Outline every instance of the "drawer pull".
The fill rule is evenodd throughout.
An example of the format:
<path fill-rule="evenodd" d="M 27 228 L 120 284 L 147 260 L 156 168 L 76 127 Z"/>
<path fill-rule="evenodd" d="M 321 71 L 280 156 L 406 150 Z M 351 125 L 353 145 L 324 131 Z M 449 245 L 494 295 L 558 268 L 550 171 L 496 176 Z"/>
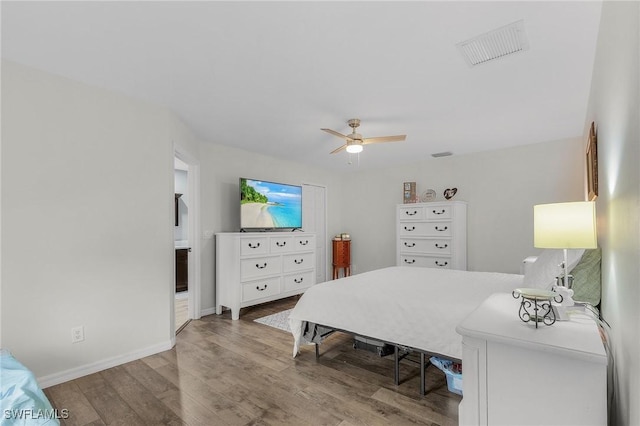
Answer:
<path fill-rule="evenodd" d="M 442 267 L 447 266 L 448 264 L 448 262 L 446 261 L 442 263 L 440 263 L 440 262 L 436 260 L 435 263 L 437 266 Z"/>
<path fill-rule="evenodd" d="M 299 259 L 294 259 L 294 262 L 299 265 L 302 264 L 304 259 L 297 260 Z"/>
<path fill-rule="evenodd" d="M 255 267 L 259 269 L 263 269 L 267 267 L 267 263 L 266 262 L 261 266 L 258 264 L 254 265 L 257 266 Z"/>
<path fill-rule="evenodd" d="M 304 245 L 302 246 L 308 245 L 309 241 L 308 240 L 304 240 L 304 241 L 301 240 L 299 241 L 300 245 Z"/>
<path fill-rule="evenodd" d="M 269 284 L 263 284 L 265 285 L 261 288 L 260 286 L 256 286 L 256 290 L 261 291 L 263 291 L 267 289 L 268 285 Z"/>
<path fill-rule="evenodd" d="M 442 245 L 442 246 L 437 243 L 435 243 L 435 247 L 439 249 L 446 249 L 448 246 L 448 244 L 446 244 Z"/>
<path fill-rule="evenodd" d="M 413 212 L 407 211 L 405 211 L 405 214 L 409 216 L 412 216 L 417 214 L 418 213 L 415 209 Z"/>
<path fill-rule="evenodd" d="M 410 247 L 415 247 L 416 243 L 414 242 L 410 244 L 406 242 L 404 242 L 404 246 L 407 247 L 412 248 Z"/>
<path fill-rule="evenodd" d="M 446 226 L 443 228 L 439 228 L 436 224 L 435 229 L 436 231 L 443 232 L 447 230 L 449 228 Z"/>
<path fill-rule="evenodd" d="M 410 228 L 406 226 L 404 226 L 404 230 L 410 232 L 415 230 L 415 226 L 410 227 Z"/>
<path fill-rule="evenodd" d="M 254 249 L 260 247 L 260 242 L 256 243 L 255 245 L 250 242 L 248 243 L 248 247 Z"/>
<path fill-rule="evenodd" d="M 443 209 L 442 210 L 438 212 L 439 211 L 433 210 L 432 212 L 437 215 L 440 215 L 445 213 L 446 211 L 447 210 Z"/>
<path fill-rule="evenodd" d="M 415 263 L 415 259 L 407 260 L 409 259 L 404 259 L 404 262 L 408 264 L 412 264 Z"/>
<path fill-rule="evenodd" d="M 279 247 L 284 247 L 286 245 L 286 241 L 282 242 L 282 243 L 278 241 L 276 241 L 276 245 Z"/>
<path fill-rule="evenodd" d="M 298 284 L 302 283 L 303 281 L 303 277 L 299 278 L 298 280 L 298 278 L 294 278 L 294 282 Z"/>

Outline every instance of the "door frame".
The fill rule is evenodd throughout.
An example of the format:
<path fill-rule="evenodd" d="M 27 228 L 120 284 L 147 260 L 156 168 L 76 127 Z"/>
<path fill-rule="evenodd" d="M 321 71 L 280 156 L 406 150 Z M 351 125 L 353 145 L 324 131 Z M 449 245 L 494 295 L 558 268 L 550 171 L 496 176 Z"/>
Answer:
<path fill-rule="evenodd" d="M 188 165 L 187 178 L 187 185 L 190 205 L 188 211 L 188 242 L 191 249 L 188 258 L 188 284 L 189 288 L 188 319 L 199 319 L 201 316 L 200 308 L 201 304 L 201 249 L 200 230 L 201 226 L 200 203 L 200 166 L 199 161 L 181 146 L 174 144 L 174 156 L 183 162 Z M 172 306 L 174 305 L 175 297 L 175 286 L 172 295 Z M 175 324 L 174 327 L 174 336 L 175 334 Z"/>
<path fill-rule="evenodd" d="M 327 219 L 328 217 L 328 207 L 327 203 L 328 197 L 328 189 L 327 185 L 303 181 L 302 184 L 303 185 L 319 187 L 324 189 L 324 207 L 323 212 L 325 228 L 325 235 L 323 236 L 324 240 L 325 254 L 325 280 L 329 281 L 331 269 L 329 260 L 331 255 L 330 250 L 329 237 L 329 228 Z"/>

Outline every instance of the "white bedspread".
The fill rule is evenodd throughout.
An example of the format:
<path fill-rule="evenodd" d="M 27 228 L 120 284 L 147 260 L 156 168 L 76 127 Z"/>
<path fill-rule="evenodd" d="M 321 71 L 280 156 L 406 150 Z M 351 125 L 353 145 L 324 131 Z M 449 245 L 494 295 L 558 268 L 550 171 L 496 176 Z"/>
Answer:
<path fill-rule="evenodd" d="M 314 323 L 397 344 L 461 360 L 461 337 L 455 332 L 455 327 L 490 295 L 499 292 L 510 292 L 522 285 L 523 275 L 485 272 L 476 272 L 414 267 L 390 267 L 315 285 L 306 291 L 290 314 L 289 321 L 295 341 L 293 355 L 297 355 L 301 344 L 310 343 L 303 340 L 303 321 Z M 517 315 L 517 304 L 514 300 L 514 315 Z"/>

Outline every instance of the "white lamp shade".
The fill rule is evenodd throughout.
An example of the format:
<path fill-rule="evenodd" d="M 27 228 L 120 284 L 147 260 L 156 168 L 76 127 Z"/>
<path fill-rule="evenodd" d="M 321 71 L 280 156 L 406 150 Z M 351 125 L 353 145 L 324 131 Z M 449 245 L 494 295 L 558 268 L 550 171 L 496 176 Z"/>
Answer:
<path fill-rule="evenodd" d="M 566 203 L 545 204 L 534 206 L 534 246 L 538 248 L 577 249 L 590 249 L 597 248 L 596 217 L 595 202 L 570 202 Z"/>
<path fill-rule="evenodd" d="M 357 143 L 352 143 L 354 144 L 347 145 L 346 150 L 349 153 L 359 153 L 363 151 L 363 147 L 362 145 Z"/>

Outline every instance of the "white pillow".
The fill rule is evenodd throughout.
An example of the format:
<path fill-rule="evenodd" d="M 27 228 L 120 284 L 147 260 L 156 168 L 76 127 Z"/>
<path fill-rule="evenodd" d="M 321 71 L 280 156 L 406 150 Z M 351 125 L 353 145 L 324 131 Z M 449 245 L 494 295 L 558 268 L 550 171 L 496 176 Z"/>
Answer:
<path fill-rule="evenodd" d="M 523 287 L 528 288 L 536 288 L 550 290 L 555 283 L 555 278 L 563 273 L 561 265 L 564 260 L 564 254 L 562 249 L 547 249 L 542 252 L 534 263 L 527 270 L 524 276 L 523 283 Z M 585 250 L 583 249 L 570 249 L 568 252 L 568 270 L 571 271 L 579 262 Z"/>

